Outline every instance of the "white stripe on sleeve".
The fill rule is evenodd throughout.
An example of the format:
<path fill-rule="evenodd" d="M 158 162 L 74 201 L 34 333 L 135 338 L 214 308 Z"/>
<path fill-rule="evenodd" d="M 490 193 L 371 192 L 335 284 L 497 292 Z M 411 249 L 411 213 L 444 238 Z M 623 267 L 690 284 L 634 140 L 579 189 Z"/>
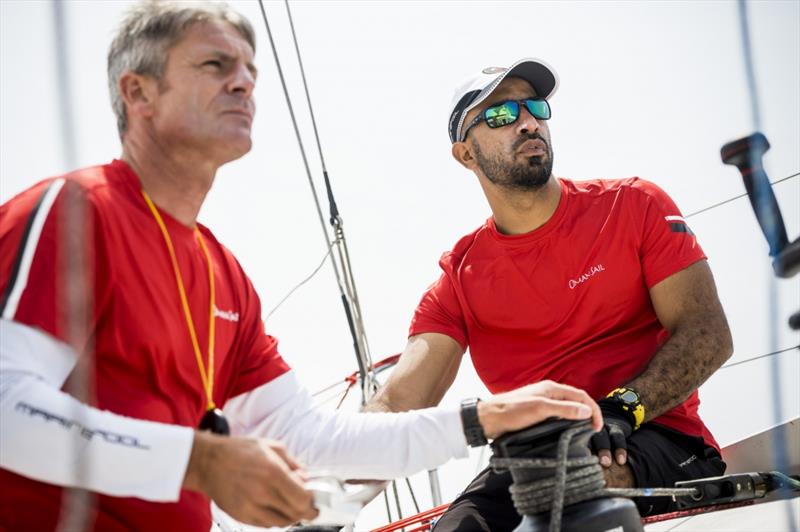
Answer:
<path fill-rule="evenodd" d="M 23 255 L 17 275 L 2 315 L 2 319 L 13 319 L 23 291 L 27 285 L 30 269 L 43 227 L 52 206 L 66 180 L 61 178 L 52 182 L 47 189 L 41 203 L 38 207 L 32 224 L 24 245 Z"/>

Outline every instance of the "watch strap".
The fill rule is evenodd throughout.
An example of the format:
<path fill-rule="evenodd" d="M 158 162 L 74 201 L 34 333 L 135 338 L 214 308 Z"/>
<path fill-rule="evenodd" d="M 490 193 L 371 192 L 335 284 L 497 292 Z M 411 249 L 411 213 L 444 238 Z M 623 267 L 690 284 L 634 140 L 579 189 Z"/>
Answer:
<path fill-rule="evenodd" d="M 469 398 L 461 401 L 460 415 L 467 444 L 471 447 L 478 447 L 487 445 L 488 441 L 486 437 L 482 426 L 479 421 L 477 408 L 480 398 Z"/>

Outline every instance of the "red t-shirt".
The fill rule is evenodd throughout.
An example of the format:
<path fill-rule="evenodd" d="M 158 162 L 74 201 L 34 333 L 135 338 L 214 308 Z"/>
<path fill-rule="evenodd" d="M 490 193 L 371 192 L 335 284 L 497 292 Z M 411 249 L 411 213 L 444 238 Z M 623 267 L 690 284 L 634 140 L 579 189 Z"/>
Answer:
<path fill-rule="evenodd" d="M 655 184 L 636 178 L 621 180 L 595 180 L 579 182 L 562 179 L 560 204 L 546 224 L 527 234 L 510 236 L 499 233 L 491 217 L 483 226 L 460 240 L 452 251 L 445 253 L 439 262 L 444 274 L 425 293 L 411 322 L 410 336 L 432 331 L 447 335 L 469 350 L 476 372 L 493 394 L 545 379 L 549 379 L 581 388 L 598 400 L 638 375 L 669 336 L 656 317 L 648 290 L 663 279 L 706 257 L 693 234 L 687 227 L 673 201 Z M 699 399 L 696 390 L 686 401 L 652 421 L 693 436 L 702 436 L 709 445 L 719 446 L 698 416 Z"/>
<path fill-rule="evenodd" d="M 93 352 L 91 379 L 93 406 L 131 417 L 196 428 L 206 409 L 206 399 L 165 241 L 142 196 L 139 179 L 124 162 L 115 160 L 109 165 L 88 168 L 63 176 L 67 180 L 49 211 L 37 241 L 26 284 L 9 319 L 38 328 L 84 352 Z M 264 332 L 259 297 L 238 262 L 207 228 L 199 225 L 213 262 L 216 301 L 214 399 L 219 408 L 230 398 L 253 389 L 285 373 L 289 368 L 278 353 L 276 340 Z M 196 492 L 183 491 L 178 503 L 155 503 L 133 498 L 97 497 L 94 530 L 208 530 L 211 524 L 209 500 Z M 0 530 L 52 530 L 58 521 L 63 489 L 0 470 Z M 36 233 L 28 224 L 52 178 L 32 187 L 0 207 L 0 305 L 7 310 L 10 287 L 21 281 L 20 251 Z M 161 211 L 175 250 L 204 361 L 207 365 L 209 309 L 208 264 L 191 230 Z M 77 333 L 68 334 L 70 309 L 66 302 L 68 288 L 80 287 L 80 278 L 69 277 L 69 261 L 83 255 L 88 266 L 87 291 L 79 294 L 78 300 L 92 302 L 84 320 L 78 319 Z M 70 213 L 76 213 L 84 228 L 85 239 L 70 239 Z M 79 248 L 83 240 L 86 254 L 67 251 Z"/>

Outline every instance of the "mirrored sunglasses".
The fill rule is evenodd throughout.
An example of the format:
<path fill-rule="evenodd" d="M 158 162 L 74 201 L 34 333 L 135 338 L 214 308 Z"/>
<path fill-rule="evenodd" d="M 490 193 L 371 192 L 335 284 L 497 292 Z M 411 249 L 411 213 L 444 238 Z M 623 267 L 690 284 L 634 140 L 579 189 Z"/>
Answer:
<path fill-rule="evenodd" d="M 462 143 L 466 138 L 468 132 L 473 127 L 484 121 L 491 128 L 497 128 L 515 123 L 519 118 L 522 104 L 526 108 L 531 115 L 538 120 L 548 120 L 551 116 L 551 111 L 548 101 L 542 98 L 531 98 L 520 100 L 509 100 L 487 108 L 470 122 L 465 129 L 461 139 Z"/>

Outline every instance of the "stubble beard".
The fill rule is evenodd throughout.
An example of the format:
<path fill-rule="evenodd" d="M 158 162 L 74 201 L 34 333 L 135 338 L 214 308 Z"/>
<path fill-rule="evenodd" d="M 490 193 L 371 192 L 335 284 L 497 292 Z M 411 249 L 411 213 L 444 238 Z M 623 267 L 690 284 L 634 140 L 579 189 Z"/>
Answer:
<path fill-rule="evenodd" d="M 487 157 L 473 138 L 472 144 L 478 166 L 489 181 L 497 186 L 513 191 L 533 191 L 542 188 L 548 181 L 552 172 L 553 160 L 553 152 L 550 143 L 539 134 L 525 136 L 517 141 L 512 147 L 512 152 L 524 142 L 531 139 L 540 139 L 546 144 L 547 152 L 545 156 L 532 156 L 527 158 L 525 162 L 519 163 L 506 161 L 499 153 Z"/>

